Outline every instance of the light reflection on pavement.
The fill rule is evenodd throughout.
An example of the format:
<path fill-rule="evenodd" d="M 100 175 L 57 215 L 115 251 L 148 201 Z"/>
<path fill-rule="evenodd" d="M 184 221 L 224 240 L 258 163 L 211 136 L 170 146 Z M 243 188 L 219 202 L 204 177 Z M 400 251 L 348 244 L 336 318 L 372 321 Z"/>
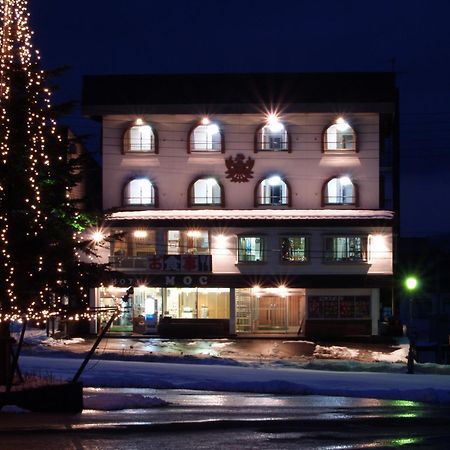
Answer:
<path fill-rule="evenodd" d="M 235 449 L 280 449 L 303 448 L 313 449 L 394 448 L 446 448 L 450 433 L 450 407 L 412 402 L 337 397 L 282 395 L 181 390 L 94 388 L 85 388 L 85 396 L 108 395 L 140 395 L 160 398 L 169 402 L 168 406 L 143 409 L 129 409 L 114 411 L 87 410 L 78 415 L 37 414 L 33 413 L 15 414 L 0 413 L 1 450 L 7 450 L 26 445 L 34 450 L 68 450 L 173 448 L 186 449 L 220 448 Z"/>

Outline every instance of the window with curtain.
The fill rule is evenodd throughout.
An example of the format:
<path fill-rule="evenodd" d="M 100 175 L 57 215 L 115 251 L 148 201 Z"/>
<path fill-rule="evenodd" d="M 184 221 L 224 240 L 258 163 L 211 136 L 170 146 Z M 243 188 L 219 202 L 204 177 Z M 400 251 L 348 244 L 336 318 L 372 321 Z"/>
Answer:
<path fill-rule="evenodd" d="M 278 176 L 273 176 L 266 179 L 261 182 L 258 190 L 258 194 L 257 203 L 260 205 L 269 205 L 273 206 L 286 205 L 288 204 L 288 189 L 286 183 Z"/>
<path fill-rule="evenodd" d="M 145 178 L 138 178 L 130 181 L 126 186 L 124 192 L 124 205 L 155 205 L 155 190 L 153 185 L 149 179 Z"/>
<path fill-rule="evenodd" d="M 194 128 L 191 133 L 190 140 L 190 152 L 220 152 L 222 149 L 222 138 L 221 131 L 218 125 L 214 123 L 209 123 L 207 124 L 201 124 Z"/>
<path fill-rule="evenodd" d="M 327 262 L 360 262 L 367 261 L 367 236 L 326 236 L 324 242 L 324 260 Z"/>
<path fill-rule="evenodd" d="M 167 230 L 167 254 L 210 254 L 209 241 L 209 234 L 207 230 Z"/>
<path fill-rule="evenodd" d="M 324 139 L 324 151 L 354 151 L 356 148 L 356 138 L 355 133 L 353 129 L 344 118 L 338 118 L 335 123 L 326 129 Z"/>
<path fill-rule="evenodd" d="M 266 125 L 259 129 L 257 135 L 257 151 L 288 151 L 288 134 L 286 129 L 280 121 L 276 123 Z"/>
<path fill-rule="evenodd" d="M 125 135 L 124 144 L 124 148 L 125 152 L 143 152 L 154 153 L 156 148 L 155 143 L 155 135 L 153 130 L 151 126 L 147 124 L 136 124 L 128 129 Z"/>
<path fill-rule="evenodd" d="M 265 260 L 265 238 L 262 236 L 240 236 L 238 239 L 238 262 L 261 262 Z"/>
<path fill-rule="evenodd" d="M 308 259 L 307 254 L 307 240 L 306 236 L 283 236 L 281 239 L 281 261 L 286 262 L 307 262 Z"/>
<path fill-rule="evenodd" d="M 190 201 L 192 205 L 215 205 L 220 206 L 222 203 L 222 196 L 221 187 L 215 178 L 202 178 L 194 182 L 191 189 L 190 197 Z"/>
<path fill-rule="evenodd" d="M 352 205 L 356 203 L 356 196 L 355 187 L 351 179 L 347 176 L 343 176 L 330 179 L 326 184 L 324 192 L 324 204 L 337 205 Z"/>

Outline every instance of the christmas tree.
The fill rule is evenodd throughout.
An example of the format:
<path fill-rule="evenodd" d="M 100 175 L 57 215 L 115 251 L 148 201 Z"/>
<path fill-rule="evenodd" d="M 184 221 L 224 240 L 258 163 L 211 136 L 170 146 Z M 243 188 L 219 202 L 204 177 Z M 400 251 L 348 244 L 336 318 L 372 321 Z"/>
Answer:
<path fill-rule="evenodd" d="M 88 217 L 80 212 L 76 203 L 70 199 L 70 190 L 77 183 L 80 172 L 78 158 L 68 158 L 69 141 L 67 135 L 58 133 L 50 98 L 51 94 L 45 83 L 44 72 L 40 69 L 39 54 L 32 46 L 32 34 L 29 25 L 28 0 L 0 0 L 1 27 L 0 32 L 1 47 L 0 60 L 0 301 L 0 384 L 4 384 L 10 358 L 9 351 L 9 323 L 15 320 L 45 321 L 54 315 L 78 317 L 85 312 L 88 305 L 88 287 L 93 281 L 86 275 L 99 274 L 98 267 L 80 262 L 77 256 L 81 233 L 89 223 Z"/>

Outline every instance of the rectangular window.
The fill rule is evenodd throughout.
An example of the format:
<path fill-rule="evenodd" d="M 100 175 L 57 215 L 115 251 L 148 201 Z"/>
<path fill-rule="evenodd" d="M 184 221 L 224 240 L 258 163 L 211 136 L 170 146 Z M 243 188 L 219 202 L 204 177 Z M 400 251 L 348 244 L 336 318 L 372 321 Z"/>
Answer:
<path fill-rule="evenodd" d="M 155 254 L 156 252 L 155 230 L 135 229 L 137 230 L 127 230 L 129 231 L 115 230 L 114 232 L 117 236 L 112 242 L 111 248 L 112 256 L 121 257 L 125 256 L 128 257 L 143 257 Z"/>
<path fill-rule="evenodd" d="M 307 250 L 306 246 L 307 240 L 306 236 L 285 236 L 281 238 L 281 261 L 286 262 L 307 262 Z"/>
<path fill-rule="evenodd" d="M 360 262 L 367 261 L 367 236 L 326 236 L 324 242 L 324 261 L 329 262 Z"/>
<path fill-rule="evenodd" d="M 258 236 L 240 236 L 238 239 L 238 262 L 260 262 L 264 261 L 265 257 L 265 246 L 264 237 Z"/>
<path fill-rule="evenodd" d="M 209 233 L 205 230 L 169 230 L 167 233 L 167 254 L 210 254 L 209 243 Z"/>
<path fill-rule="evenodd" d="M 308 299 L 308 319 L 370 319 L 370 296 L 310 296 Z"/>
<path fill-rule="evenodd" d="M 229 319 L 230 301 L 229 289 L 225 288 L 168 288 L 166 291 L 165 308 L 164 315 L 174 318 L 199 319 Z"/>

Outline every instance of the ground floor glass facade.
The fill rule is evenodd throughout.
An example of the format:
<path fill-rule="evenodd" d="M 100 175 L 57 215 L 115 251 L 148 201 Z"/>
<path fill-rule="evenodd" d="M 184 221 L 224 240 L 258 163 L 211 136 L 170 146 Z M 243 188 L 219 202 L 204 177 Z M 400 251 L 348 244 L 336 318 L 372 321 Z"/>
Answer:
<path fill-rule="evenodd" d="M 97 305 L 102 311 L 99 316 L 99 327 L 105 324 L 113 309 L 118 307 L 121 312 L 111 327 L 111 331 L 120 332 L 153 333 L 157 332 L 157 324 L 161 317 L 200 319 L 216 318 L 221 319 L 230 319 L 230 289 L 224 288 L 167 288 L 135 287 L 132 294 L 124 301 L 127 288 L 109 286 L 97 288 Z"/>
<path fill-rule="evenodd" d="M 379 289 L 362 289 L 358 290 L 346 289 L 335 290 L 329 289 L 275 288 L 258 288 L 154 287 L 141 286 L 133 288 L 133 292 L 127 297 L 126 293 L 129 288 L 108 286 L 97 289 L 96 306 L 100 308 L 98 330 L 105 325 L 114 308 L 119 308 L 120 314 L 111 326 L 111 332 L 132 332 L 146 334 L 157 334 L 161 318 L 184 319 L 196 320 L 219 319 L 229 321 L 229 332 L 239 334 L 293 334 L 302 336 L 309 333 L 328 335 L 334 326 L 336 333 L 347 333 L 351 331 L 355 334 L 376 334 L 379 308 Z"/>

